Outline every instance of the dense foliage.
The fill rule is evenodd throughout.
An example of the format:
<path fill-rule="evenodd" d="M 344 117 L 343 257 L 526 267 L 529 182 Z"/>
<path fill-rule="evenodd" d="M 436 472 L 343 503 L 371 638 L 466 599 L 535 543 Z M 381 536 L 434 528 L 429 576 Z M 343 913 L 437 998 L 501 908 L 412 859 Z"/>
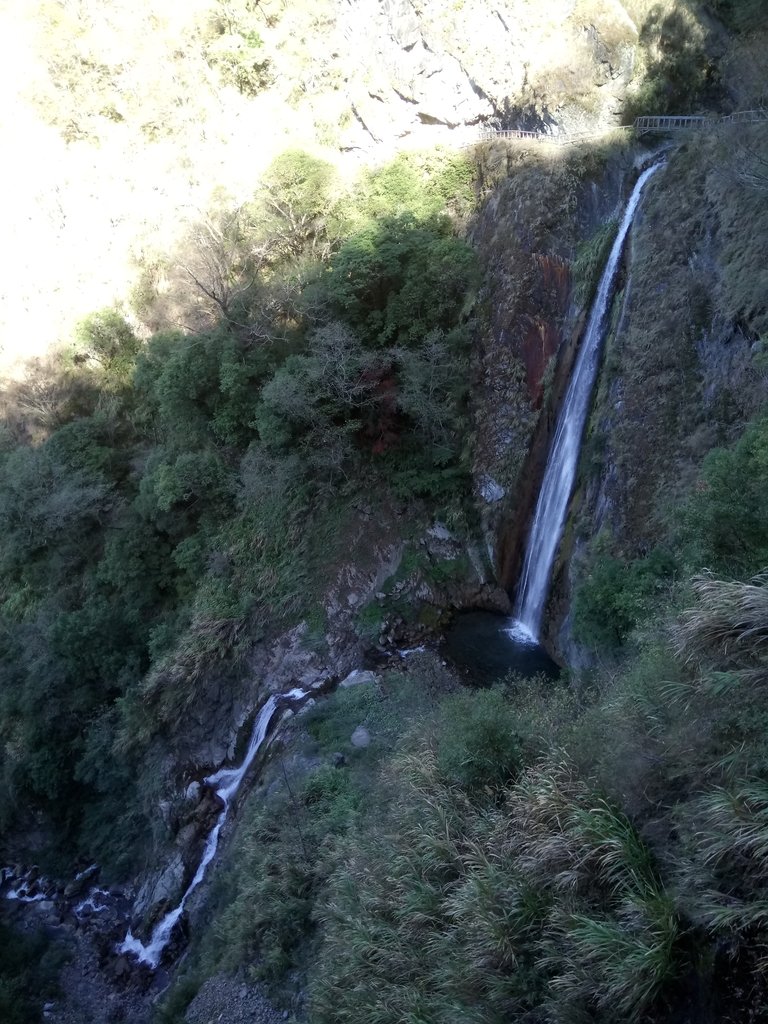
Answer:
<path fill-rule="evenodd" d="M 768 591 L 763 578 L 749 584 L 721 582 L 711 576 L 701 576 L 683 596 L 688 608 L 664 632 L 666 600 L 656 607 L 656 635 L 644 638 L 624 668 L 595 676 L 593 689 L 576 693 L 552 682 L 511 679 L 489 690 L 461 692 L 429 654 L 372 687 L 341 691 L 316 709 L 273 777 L 267 797 L 255 799 L 214 898 L 215 918 L 177 991 L 191 995 L 208 972 L 245 963 L 288 1005 L 304 1010 L 301 978 L 310 970 L 308 1019 L 315 1022 L 360 1021 L 500 1024 L 511 1019 L 619 1021 L 666 1020 L 687 1013 L 724 1021 L 763 1020 L 766 994 L 762 966 L 765 944 L 766 761 L 764 680 L 768 618 Z M 349 735 L 363 721 L 375 739 L 364 751 L 350 747 Z"/>
<path fill-rule="evenodd" d="M 629 305 L 630 327 L 612 352 L 583 468 L 585 477 L 601 471 L 607 454 L 636 503 L 623 521 L 618 501 L 578 566 L 573 625 L 592 658 L 567 688 L 511 679 L 479 694 L 434 690 L 427 659 L 369 690 L 339 694 L 319 707 L 286 756 L 291 790 L 276 775 L 267 802 L 259 798 L 218 894 L 216 940 L 203 943 L 187 985 L 223 965 L 247 964 L 288 1004 L 313 1021 L 440 1022 L 680 1020 L 761 1021 L 766 1017 L 766 706 L 765 695 L 768 601 L 765 570 L 768 494 L 761 258 L 746 271 L 734 224 L 755 223 L 750 253 L 765 252 L 764 214 L 752 182 L 737 177 L 719 149 L 711 163 L 703 145 L 670 165 L 667 191 L 644 210 L 645 234 L 634 235 L 642 259 L 633 268 L 635 301 L 654 295 L 653 321 Z M 575 272 L 587 295 L 607 229 L 576 253 Z M 723 264 L 689 254 L 697 239 L 711 239 L 701 224 L 722 224 Z M 360 721 L 372 730 L 372 747 L 355 752 L 348 737 Z M 681 197 L 673 225 L 658 212 L 674 188 Z M 637 396 L 631 433 L 619 414 Z M 302 1002 L 304 971 L 309 973 L 309 1006 Z M 740 185 L 724 194 L 723 174 Z M 738 326 L 723 329 L 724 310 Z M 699 190 L 686 196 L 681 178 Z M 332 768 L 339 751 L 349 760 Z"/>
<path fill-rule="evenodd" d="M 768 425 L 763 411 L 744 429 L 763 395 L 766 153 L 746 129 L 730 158 L 706 165 L 708 142 L 671 164 L 668 180 L 679 205 L 647 210 L 657 240 L 633 281 L 654 319 L 634 316 L 621 390 L 597 404 L 615 419 L 593 432 L 588 450 L 599 468 L 611 429 L 616 474 L 644 493 L 622 523 L 623 537 L 598 536 L 579 565 L 572 624 L 591 661 L 565 685 L 509 678 L 486 690 L 464 692 L 437 656 L 414 657 L 372 683 L 338 692 L 295 721 L 242 815 L 205 909 L 180 977 L 157 1014 L 175 1024 L 206 974 L 245 970 L 312 1024 L 501 1024 L 506 1022 L 765 1021 L 768 858 L 768 675 Z M 223 195 L 136 290 L 134 311 L 146 333 L 111 308 L 90 315 L 67 350 L 6 390 L 0 449 L 0 828 L 19 835 L 32 823 L 53 837 L 44 858 L 62 873 L 87 854 L 115 877 L 134 873 L 158 823 L 159 790 L 190 711 L 210 680 L 236 683 L 240 660 L 263 636 L 323 617 L 318 600 L 349 504 L 373 493 L 439 514 L 468 498 L 468 341 L 477 271 L 474 253 L 459 237 L 475 200 L 472 167 L 463 156 L 408 154 L 344 187 L 328 163 L 294 150 L 275 160 L 252 200 L 235 206 Z M 634 112 L 704 108 L 723 97 L 726 61 L 713 60 L 720 28 L 693 17 L 682 2 L 644 10 L 639 33 L 645 76 Z M 272 75 L 259 33 L 259 4 L 223 5 L 205 30 L 207 68 L 244 96 L 260 93 Z M 0 928 L 0 1016 L 15 1023 L 36 1020 L 36 1002 L 50 991 L 44 941 L 20 937 Z M 533 195 L 547 233 L 578 208 L 586 175 L 546 157 L 531 163 L 510 187 Z M 609 222 L 578 248 L 570 267 L 576 300 L 586 305 L 615 230 Z M 501 246 L 524 291 L 543 242 L 515 202 L 517 237 Z M 745 342 L 743 377 L 718 393 L 705 377 L 719 375 L 718 317 L 733 325 L 720 339 Z M 748 34 L 764 17 L 760 0 L 712 0 L 707 6 L 733 30 Z M 508 422 L 528 417 L 521 393 L 492 366 L 485 368 Z M 412 552 L 380 592 L 394 608 L 399 594 Z M 382 607 L 371 605 L 361 614 L 360 629 L 378 637 Z M 634 389 L 643 415 L 615 426 Z M 353 748 L 349 736 L 362 723 L 371 745 Z M 718 239 L 716 253 L 694 247 L 697 239 Z M 499 448 L 522 465 L 522 444 Z"/>
<path fill-rule="evenodd" d="M 61 950 L 53 946 L 42 931 L 31 934 L 21 932 L 0 922 L 0 1016 L 5 1024 L 38 1024 L 41 1020 L 41 1000 L 51 1000 L 58 995 L 56 975 L 63 962 Z"/>
<path fill-rule="evenodd" d="M 2 643 L 0 820 L 5 827 L 28 808 L 44 808 L 70 849 L 125 871 L 151 834 L 147 804 L 153 791 L 159 735 L 169 741 L 204 676 L 230 665 L 254 638 L 309 614 L 327 550 L 324 528 L 359 489 L 392 486 L 402 501 L 461 502 L 466 489 L 467 298 L 475 277 L 474 253 L 456 235 L 446 210 L 467 209 L 471 167 L 453 156 L 408 157 L 365 177 L 345 199 L 345 215 L 331 213 L 334 170 L 306 153 L 288 152 L 274 163 L 253 203 L 232 213 L 222 207 L 185 242 L 183 274 L 207 312 L 209 326 L 192 333 L 164 330 L 143 343 L 115 310 L 99 311 L 84 322 L 71 349 L 7 392 L 8 417 L 0 457 L 0 638 Z"/>

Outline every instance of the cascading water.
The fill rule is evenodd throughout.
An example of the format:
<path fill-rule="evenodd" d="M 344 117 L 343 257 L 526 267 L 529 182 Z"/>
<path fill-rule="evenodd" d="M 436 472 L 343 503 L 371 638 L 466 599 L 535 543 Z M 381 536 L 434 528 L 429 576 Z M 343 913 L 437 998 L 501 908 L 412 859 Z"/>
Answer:
<path fill-rule="evenodd" d="M 575 478 L 581 442 L 599 362 L 599 358 L 606 327 L 605 322 L 622 250 L 645 184 L 662 164 L 654 164 L 641 174 L 631 195 L 600 281 L 580 349 L 557 423 L 533 519 L 515 604 L 515 620 L 507 630 L 511 638 L 526 643 L 537 643 L 549 589 L 551 572 L 564 528 L 567 508 Z"/>
<path fill-rule="evenodd" d="M 156 967 L 190 896 L 202 881 L 208 866 L 216 854 L 221 830 L 227 818 L 232 801 L 249 768 L 265 739 L 269 725 L 277 708 L 279 697 L 272 695 L 266 702 L 257 716 L 246 753 L 240 766 L 236 768 L 223 768 L 204 779 L 206 784 L 216 787 L 215 791 L 224 803 L 217 820 L 207 840 L 200 863 L 192 880 L 183 895 L 179 904 L 162 918 L 155 927 L 148 943 L 144 944 L 133 936 L 130 929 L 117 950 L 122 953 L 129 953 L 152 968 Z M 304 690 L 294 689 L 282 695 L 283 699 L 299 700 L 307 695 Z"/>

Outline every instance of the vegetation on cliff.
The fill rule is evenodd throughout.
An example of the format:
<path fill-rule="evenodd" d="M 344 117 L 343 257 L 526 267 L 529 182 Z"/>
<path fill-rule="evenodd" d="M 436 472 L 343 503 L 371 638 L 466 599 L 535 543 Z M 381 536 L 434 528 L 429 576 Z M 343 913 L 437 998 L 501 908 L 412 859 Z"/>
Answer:
<path fill-rule="evenodd" d="M 476 276 L 473 252 L 457 238 L 446 210 L 466 209 L 472 200 L 472 168 L 462 156 L 405 157 L 365 178 L 330 216 L 333 169 L 301 153 L 288 153 L 270 171 L 279 202 L 268 192 L 249 208 L 202 226 L 200 240 L 190 248 L 189 275 L 202 304 L 212 303 L 217 317 L 206 331 L 162 331 L 142 344 L 116 311 L 102 311 L 83 322 L 76 344 L 6 391 L 0 497 L 3 678 L 0 714 L 3 743 L 0 818 L 7 829 L 16 815 L 41 806 L 54 820 L 70 857 L 80 852 L 122 871 L 139 859 L 152 830 L 149 796 L 158 784 L 158 735 L 172 739 L 204 676 L 233 664 L 255 638 L 308 616 L 323 584 L 323 566 L 336 550 L 324 538 L 354 494 L 387 487 L 406 503 L 426 499 L 434 510 L 462 503 L 468 492 L 465 436 L 468 375 L 467 302 Z"/>
<path fill-rule="evenodd" d="M 768 422 L 765 409 L 768 145 L 763 128 L 726 129 L 677 147 L 638 225 L 583 460 L 575 532 L 573 631 L 589 655 L 561 684 L 507 677 L 488 690 L 466 690 L 436 655 L 417 656 L 368 685 L 342 690 L 293 723 L 263 786 L 246 802 L 182 972 L 157 1017 L 177 1022 L 200 981 L 211 972 L 247 970 L 304 1020 L 398 1024 L 676 1020 L 760 1021 L 766 1017 L 768 813 L 765 688 L 768 626 Z M 63 874 L 85 856 L 111 877 L 134 878 L 164 827 L 157 811 L 182 746 L 186 717 L 212 679 L 236 689 L 253 646 L 303 621 L 308 644 L 324 644 L 323 586 L 342 560 L 349 507 L 363 500 L 396 504 L 407 520 L 477 521 L 471 491 L 492 468 L 509 508 L 524 504 L 522 470 L 537 417 L 548 413 L 560 329 L 589 298 L 613 230 L 591 185 L 624 172 L 636 150 L 610 136 L 559 156 L 496 144 L 474 151 L 416 150 L 346 173 L 318 154 L 318 135 L 337 144 L 353 121 L 374 141 L 377 122 L 347 100 L 337 67 L 323 57 L 317 76 L 305 54 L 319 45 L 313 36 L 289 51 L 301 69 L 286 109 L 338 93 L 310 148 L 270 153 L 255 174 L 214 192 L 181 226 L 141 252 L 128 303 L 94 310 L 65 345 L 5 384 L 0 449 L 0 828 L 21 850 L 28 834 L 44 867 Z M 148 143 L 181 139 L 210 100 L 243 117 L 277 88 L 291 35 L 287 3 L 200 3 L 204 16 L 174 59 L 173 88 L 142 87 L 144 66 L 92 51 L 99 34 L 66 3 L 38 4 L 50 47 L 41 97 L 68 159 L 81 145 L 106 150 L 128 124 Z M 634 2 L 606 18 L 589 1 L 574 6 L 582 57 L 571 77 L 557 78 L 558 60 L 537 54 L 534 81 L 554 80 L 546 95 L 526 80 L 505 107 L 469 88 L 500 123 L 550 124 L 559 99 L 575 120 L 606 106 L 597 90 L 625 76 L 624 113 L 731 108 L 764 102 L 764 12 L 760 0 Z M 35 1019 L 34 992 L 48 992 L 48 957 L 1 929 L 0 1010 L 11 1020 Z M 416 23 L 396 24 L 404 54 L 448 33 L 463 5 L 412 5 Z M 358 613 L 362 641 L 379 638 L 381 608 L 372 604 Z M 380 592 L 390 600 L 421 557 L 411 552 Z M 319 30 L 331 6 L 300 4 L 296 18 Z M 396 80 L 398 100 L 433 123 L 434 113 Z M 363 722 L 371 744 L 353 748 L 349 734 Z M 382 103 L 373 81 L 363 80 L 366 104 Z M 560 6 L 535 31 L 549 40 Z M 448 578 L 466 564 L 431 567 Z"/>

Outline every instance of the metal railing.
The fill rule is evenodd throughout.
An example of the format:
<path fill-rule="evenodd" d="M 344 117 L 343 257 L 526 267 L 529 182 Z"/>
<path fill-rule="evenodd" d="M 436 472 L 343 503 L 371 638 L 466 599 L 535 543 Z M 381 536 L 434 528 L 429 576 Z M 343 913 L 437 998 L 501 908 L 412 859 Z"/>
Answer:
<path fill-rule="evenodd" d="M 727 115 L 712 117 L 701 115 L 648 115 L 637 117 L 631 125 L 617 126 L 593 131 L 553 134 L 548 132 L 511 129 L 494 129 L 485 127 L 479 130 L 480 141 L 490 141 L 498 139 L 523 140 L 563 146 L 601 137 L 616 131 L 633 131 L 639 135 L 650 133 L 661 133 L 703 130 L 711 130 L 722 125 L 768 122 L 768 108 L 757 108 L 752 110 L 740 111 Z"/>

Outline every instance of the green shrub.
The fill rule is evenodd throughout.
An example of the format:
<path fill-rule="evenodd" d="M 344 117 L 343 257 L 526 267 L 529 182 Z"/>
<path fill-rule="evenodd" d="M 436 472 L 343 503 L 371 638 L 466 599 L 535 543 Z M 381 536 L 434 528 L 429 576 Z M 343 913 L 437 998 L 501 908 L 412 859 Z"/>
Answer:
<path fill-rule="evenodd" d="M 199 975 L 193 974 L 174 979 L 169 991 L 163 997 L 156 1011 L 156 1016 L 152 1019 L 158 1024 L 184 1024 L 187 1009 L 201 988 L 203 980 Z"/>
<path fill-rule="evenodd" d="M 106 385 L 123 387 L 128 383 L 141 347 L 141 343 L 130 326 L 120 314 L 113 310 L 106 310 L 89 315 L 81 322 L 77 330 L 76 358 L 96 363 L 100 368 Z"/>
<path fill-rule="evenodd" d="M 297 257 L 306 252 L 323 257 L 329 255 L 327 246 L 335 242 L 342 227 L 344 213 L 337 196 L 336 172 L 332 164 L 300 150 L 288 150 L 274 160 L 263 176 L 260 219 L 274 242 L 278 241 L 283 257 Z"/>
<path fill-rule="evenodd" d="M 585 309 L 591 302 L 615 238 L 618 225 L 616 220 L 609 220 L 599 227 L 592 237 L 579 246 L 572 264 L 572 273 L 574 281 L 574 289 L 576 300 Z"/>
<path fill-rule="evenodd" d="M 768 25 L 768 14 L 761 0 L 707 0 L 707 6 L 730 28 L 740 32 L 747 32 L 764 28 Z"/>
<path fill-rule="evenodd" d="M 605 554 L 598 555 L 591 564 L 588 573 L 579 583 L 575 592 L 573 604 L 574 634 L 579 641 L 595 648 L 612 649 L 624 643 L 634 629 L 655 612 L 660 597 L 669 587 L 676 567 L 674 559 L 664 550 L 654 549 L 648 556 L 628 563 Z"/>
<path fill-rule="evenodd" d="M 709 454 L 703 464 L 699 481 L 681 509 L 677 510 L 672 528 L 685 549 L 688 564 L 695 568 L 706 567 L 714 571 L 751 575 L 768 566 L 768 420 L 761 419 L 748 427 L 739 441 L 731 449 L 717 449 Z"/>
<path fill-rule="evenodd" d="M 471 212 L 476 202 L 475 187 L 475 170 L 471 159 L 465 154 L 437 148 L 424 152 L 410 151 L 398 154 L 390 163 L 364 174 L 350 196 L 351 220 L 377 221 L 406 214 L 423 220 L 446 212 L 463 219 Z"/>
<path fill-rule="evenodd" d="M 476 274 L 476 260 L 471 248 L 452 236 L 450 221 L 436 217 L 421 222 L 408 213 L 374 223 L 362 229 L 345 242 L 332 262 L 326 283 L 328 299 L 338 315 L 359 332 L 366 346 L 379 347 L 388 344 L 408 345 L 418 343 L 433 329 L 450 330 L 455 324 Z"/>
<path fill-rule="evenodd" d="M 386 614 L 382 606 L 375 602 L 370 602 L 360 609 L 357 616 L 356 627 L 359 634 L 366 642 L 373 644 L 377 642 L 386 618 Z"/>
<path fill-rule="evenodd" d="M 640 88 L 625 108 L 624 117 L 627 124 L 640 114 L 669 114 L 692 111 L 699 102 L 718 86 L 716 65 L 710 54 L 711 44 L 705 24 L 695 9 L 690 10 L 682 4 L 667 10 L 658 4 L 652 7 L 641 28 L 639 40 L 645 61 L 645 76 Z"/>
<path fill-rule="evenodd" d="M 287 972 L 302 960 L 307 942 L 314 931 L 313 912 L 316 895 L 336 860 L 336 837 L 346 834 L 361 817 L 363 807 L 361 791 L 348 769 L 323 766 L 303 780 L 279 775 L 277 795 L 264 806 L 253 808 L 239 831 L 231 875 L 220 883 L 221 906 L 217 918 L 213 955 L 228 968 L 244 961 L 254 963 L 256 975 L 273 983 L 283 981 Z"/>
<path fill-rule="evenodd" d="M 0 1017 L 5 1024 L 38 1024 L 42 1019 L 42 1003 L 57 996 L 58 992 L 55 980 L 63 961 L 63 950 L 52 945 L 42 932 L 23 934 L 0 922 Z"/>
<path fill-rule="evenodd" d="M 255 6 L 249 3 L 235 4 L 221 1 L 211 6 L 208 29 L 209 38 L 205 46 L 204 55 L 208 65 L 218 70 L 224 83 L 235 86 L 245 96 L 255 96 L 270 84 L 272 77 L 270 70 L 270 60 L 264 56 L 262 39 L 259 33 L 259 22 L 255 12 Z"/>
<path fill-rule="evenodd" d="M 440 710 L 437 740 L 437 768 L 449 784 L 459 786 L 469 794 L 479 797 L 484 791 L 495 791 L 512 781 L 538 748 L 528 722 L 518 714 L 514 706 L 501 691 L 493 689 L 459 694 L 446 700 Z"/>
<path fill-rule="evenodd" d="M 382 1024 L 416 1020 L 437 1024 L 510 1020 L 528 1013 L 560 1019 L 643 1019 L 679 968 L 678 920 L 647 850 L 629 821 L 595 794 L 567 764 L 548 760 L 526 771 L 502 793 L 495 807 L 477 807 L 441 780 L 438 762 L 424 750 L 396 764 L 384 781 L 400 795 L 387 820 L 347 840 L 346 853 L 333 873 L 321 913 L 325 931 L 310 989 L 311 1018 L 319 1023 L 370 1020 Z"/>

